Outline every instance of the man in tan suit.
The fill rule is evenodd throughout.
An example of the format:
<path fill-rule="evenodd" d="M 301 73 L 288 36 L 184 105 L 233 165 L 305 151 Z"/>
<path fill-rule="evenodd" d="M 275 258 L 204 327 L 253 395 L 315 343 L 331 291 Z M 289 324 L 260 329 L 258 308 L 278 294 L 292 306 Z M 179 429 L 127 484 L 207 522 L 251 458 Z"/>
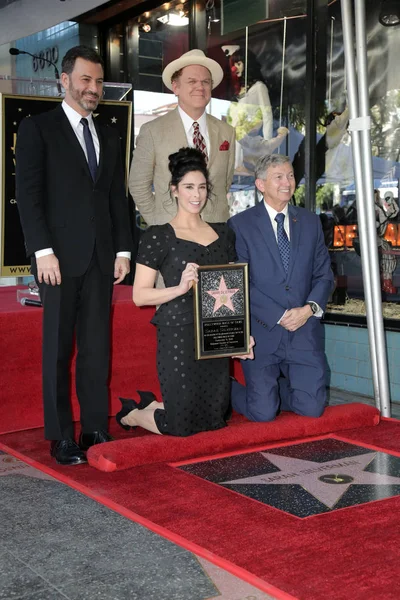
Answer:
<path fill-rule="evenodd" d="M 204 219 L 209 222 L 224 222 L 229 218 L 227 195 L 232 181 L 235 161 L 235 130 L 228 124 L 206 113 L 205 109 L 211 98 L 211 92 L 223 79 L 223 70 L 217 62 L 206 57 L 201 50 L 191 50 L 178 59 L 170 63 L 163 71 L 163 81 L 165 86 L 174 92 L 178 99 L 178 108 L 142 126 L 137 140 L 132 162 L 129 181 L 129 190 L 140 213 L 148 225 L 160 225 L 168 222 L 176 215 L 176 203 L 171 197 L 169 188 L 170 174 L 168 167 L 168 156 L 183 147 L 196 147 L 203 151 L 207 158 L 210 178 L 213 188 L 212 194 L 202 214 Z"/>

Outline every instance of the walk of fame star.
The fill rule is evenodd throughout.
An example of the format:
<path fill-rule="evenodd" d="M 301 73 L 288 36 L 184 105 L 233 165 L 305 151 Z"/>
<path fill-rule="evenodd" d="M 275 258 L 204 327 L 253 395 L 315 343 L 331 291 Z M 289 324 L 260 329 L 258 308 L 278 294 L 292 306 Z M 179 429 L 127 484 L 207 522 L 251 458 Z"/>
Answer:
<path fill-rule="evenodd" d="M 0 451 L 0 476 L 16 475 L 20 475 L 29 477 L 37 479 L 52 480 L 54 479 L 51 476 L 32 467 L 14 457 Z"/>
<path fill-rule="evenodd" d="M 269 453 L 261 452 L 262 456 L 275 466 L 279 468 L 278 472 L 268 473 L 227 481 L 219 482 L 223 485 L 268 485 L 272 486 L 283 485 L 299 485 L 327 507 L 332 510 L 351 485 L 371 485 L 375 486 L 394 485 L 400 486 L 400 478 L 363 470 L 381 453 L 371 452 L 356 456 L 350 456 L 322 463 Z"/>
<path fill-rule="evenodd" d="M 218 290 L 207 291 L 207 293 L 213 297 L 215 301 L 213 312 L 214 315 L 220 307 L 224 306 L 230 310 L 234 313 L 236 312 L 232 303 L 232 296 L 238 292 L 239 288 L 232 289 L 228 289 L 223 276 L 221 278 Z"/>

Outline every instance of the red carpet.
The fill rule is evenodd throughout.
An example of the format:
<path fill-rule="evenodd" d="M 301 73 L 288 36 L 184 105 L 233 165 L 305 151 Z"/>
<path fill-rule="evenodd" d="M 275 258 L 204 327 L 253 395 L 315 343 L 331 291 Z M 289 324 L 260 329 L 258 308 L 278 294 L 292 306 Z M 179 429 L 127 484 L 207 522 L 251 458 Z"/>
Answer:
<path fill-rule="evenodd" d="M 300 417 L 290 412 L 281 413 L 274 422 L 264 423 L 254 423 L 236 414 L 227 428 L 216 431 L 206 432 L 185 438 L 137 434 L 139 430 L 135 430 L 130 438 L 92 447 L 87 454 L 90 465 L 107 472 L 126 469 L 133 467 L 156 462 L 174 462 L 187 459 L 230 452 L 240 449 L 247 449 L 277 441 L 299 439 L 355 428 L 354 426 L 371 426 L 379 424 L 379 414 L 376 408 L 364 404 L 355 403 L 347 405 L 328 407 L 321 418 Z"/>
<path fill-rule="evenodd" d="M 42 308 L 22 306 L 16 300 L 17 286 L 0 288 L 0 355 L 2 359 L 0 363 L 0 379 L 2 383 L 0 391 L 0 433 L 24 430 L 43 426 L 41 371 L 41 334 Z M 112 345 L 110 389 L 110 415 L 114 415 L 121 407 L 117 396 L 130 397 L 139 389 L 151 390 L 160 398 L 159 386 L 156 371 L 156 328 L 149 323 L 154 312 L 153 308 L 137 308 L 131 300 L 132 286 L 115 286 L 114 291 L 112 317 Z M 75 360 L 71 365 L 71 388 L 74 420 L 79 420 L 79 408 L 75 393 Z M 234 374 L 240 381 L 242 376 L 240 363 L 236 359 L 234 367 Z"/>
<path fill-rule="evenodd" d="M 165 459 L 154 453 L 153 464 L 143 464 L 128 470 L 104 473 L 85 465 L 67 468 L 55 465 L 48 455 L 48 444 L 41 439 L 42 430 L 0 435 L 0 447 L 36 466 L 122 514 L 144 525 L 236 574 L 278 598 L 294 597 L 302 600 L 398 600 L 397 580 L 400 561 L 400 524 L 399 519 L 400 497 L 360 505 L 305 519 L 300 519 L 230 491 L 158 461 Z M 359 419 L 355 418 L 356 428 L 332 436 L 385 450 L 389 439 L 392 452 L 400 454 L 400 422 L 383 419 L 376 427 L 359 426 Z"/>
<path fill-rule="evenodd" d="M 165 463 L 195 457 L 283 445 L 282 440 L 317 438 L 333 431 L 332 437 L 400 454 L 400 422 L 385 419 L 378 424 L 377 411 L 371 407 L 356 404 L 329 408 L 322 419 L 305 419 L 283 412 L 273 424 L 250 423 L 236 416 L 227 428 L 183 439 L 157 436 L 137 431 L 125 432 L 112 421 L 111 432 L 119 440 L 90 450 L 90 460 L 99 467 L 113 472 L 103 472 L 88 465 L 61 468 L 49 457 L 49 445 L 43 438 L 42 421 L 40 369 L 41 337 L 41 309 L 22 307 L 15 302 L 15 289 L 0 292 L 2 394 L 0 402 L 0 433 L 0 448 L 51 474 L 59 480 L 239 576 L 279 599 L 321 600 L 397 600 L 400 551 L 399 497 L 374 502 L 301 519 L 184 472 Z M 119 406 L 118 396 L 131 397 L 137 389 L 150 389 L 159 395 L 155 369 L 155 328 L 149 324 L 153 309 L 136 309 L 130 300 L 131 287 L 120 287 L 115 290 L 113 313 L 113 345 L 110 414 L 115 413 Z M 79 417 L 77 403 L 74 397 L 75 416 Z"/>
<path fill-rule="evenodd" d="M 43 418 L 41 394 L 41 332 L 42 308 L 21 306 L 16 300 L 16 287 L 0 288 L 0 355 L 2 359 L 0 365 L 0 376 L 2 383 L 0 394 L 0 433 L 43 427 Z M 131 300 L 132 286 L 115 286 L 114 291 L 112 321 L 112 352 L 110 390 L 110 415 L 115 414 L 119 409 L 118 395 L 128 397 L 137 389 L 148 389 L 159 395 L 159 388 L 155 370 L 155 361 L 149 360 L 149 355 L 155 357 L 156 331 L 150 320 L 154 312 L 152 308 L 136 308 Z M 79 408 L 75 393 L 74 373 L 75 368 L 73 360 L 71 367 L 71 380 L 74 418 L 79 419 Z"/>

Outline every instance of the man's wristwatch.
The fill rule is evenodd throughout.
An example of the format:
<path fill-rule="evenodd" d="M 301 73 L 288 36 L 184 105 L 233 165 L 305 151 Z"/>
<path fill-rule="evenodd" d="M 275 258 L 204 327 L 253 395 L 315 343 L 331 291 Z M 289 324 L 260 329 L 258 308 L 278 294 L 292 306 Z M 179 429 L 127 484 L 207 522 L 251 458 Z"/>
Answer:
<path fill-rule="evenodd" d="M 311 301 L 309 301 L 305 304 L 308 304 L 310 307 L 312 311 L 313 315 L 317 313 L 318 311 L 318 306 L 315 302 Z"/>

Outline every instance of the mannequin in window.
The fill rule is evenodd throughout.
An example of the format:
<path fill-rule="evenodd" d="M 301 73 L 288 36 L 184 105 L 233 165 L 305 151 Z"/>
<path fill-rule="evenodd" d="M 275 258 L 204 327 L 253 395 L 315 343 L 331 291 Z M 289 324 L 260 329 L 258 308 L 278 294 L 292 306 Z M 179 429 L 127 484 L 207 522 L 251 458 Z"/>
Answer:
<path fill-rule="evenodd" d="M 384 238 L 388 226 L 389 220 L 394 219 L 399 212 L 399 207 L 395 201 L 393 193 L 389 190 L 385 192 L 383 200 L 380 196 L 379 190 L 375 189 L 374 193 L 375 197 L 375 213 L 377 233 L 377 239 L 379 254 L 380 269 L 382 278 L 382 291 L 388 294 L 397 294 L 397 289 L 393 284 L 393 272 L 395 271 L 397 264 L 396 256 L 392 252 L 392 244 Z"/>
<path fill-rule="evenodd" d="M 331 113 L 327 116 L 325 124 L 326 125 L 325 142 L 326 149 L 325 160 L 325 176 L 327 181 L 334 182 L 349 182 L 354 180 L 353 161 L 352 155 L 351 138 L 348 128 L 349 122 L 349 108 L 340 106 L 343 102 L 339 99 L 337 108 L 333 107 Z"/>
<path fill-rule="evenodd" d="M 236 161 L 235 168 L 237 173 L 253 174 L 256 162 L 262 156 L 273 153 L 282 143 L 289 131 L 286 127 L 278 127 L 277 136 L 273 138 L 273 114 L 267 86 L 262 75 L 260 65 L 256 57 L 251 51 L 247 51 L 247 83 L 245 74 L 246 57 L 244 52 L 240 49 L 232 53 L 230 57 L 230 65 L 234 87 L 237 92 L 229 108 L 228 115 L 228 123 L 234 127 L 236 132 Z"/>

